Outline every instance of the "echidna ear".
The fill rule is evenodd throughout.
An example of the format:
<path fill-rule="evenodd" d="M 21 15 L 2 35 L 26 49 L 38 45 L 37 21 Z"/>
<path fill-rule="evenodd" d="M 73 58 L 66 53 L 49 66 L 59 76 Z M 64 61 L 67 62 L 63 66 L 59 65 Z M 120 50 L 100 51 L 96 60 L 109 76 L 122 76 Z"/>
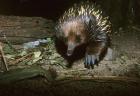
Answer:
<path fill-rule="evenodd" d="M 64 35 L 64 34 L 61 29 L 60 26 L 56 26 L 55 29 L 55 34 L 57 38 L 63 37 Z"/>

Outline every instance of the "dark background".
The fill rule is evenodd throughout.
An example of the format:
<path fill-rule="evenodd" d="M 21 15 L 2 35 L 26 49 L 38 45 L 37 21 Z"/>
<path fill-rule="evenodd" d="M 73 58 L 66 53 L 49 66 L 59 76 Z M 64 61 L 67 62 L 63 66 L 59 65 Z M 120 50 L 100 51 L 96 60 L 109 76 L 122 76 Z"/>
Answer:
<path fill-rule="evenodd" d="M 63 12 L 75 3 L 77 3 L 81 1 L 86 1 L 84 0 L 0 0 L 0 14 L 10 15 L 23 16 L 39 16 L 44 17 L 48 19 L 51 19 L 55 21 L 63 14 Z M 110 16 L 111 20 L 112 23 L 114 28 L 117 28 L 126 26 L 129 24 L 140 24 L 140 11 L 139 13 L 140 5 L 140 0 L 104 0 L 91 0 L 89 1 L 93 1 L 100 5 L 105 13 Z"/>
<path fill-rule="evenodd" d="M 80 1 L 81 0 L 0 0 L 0 14 L 12 15 L 25 16 L 39 16 L 55 20 L 59 18 L 59 16 L 63 13 L 65 9 L 69 8 L 73 3 Z"/>

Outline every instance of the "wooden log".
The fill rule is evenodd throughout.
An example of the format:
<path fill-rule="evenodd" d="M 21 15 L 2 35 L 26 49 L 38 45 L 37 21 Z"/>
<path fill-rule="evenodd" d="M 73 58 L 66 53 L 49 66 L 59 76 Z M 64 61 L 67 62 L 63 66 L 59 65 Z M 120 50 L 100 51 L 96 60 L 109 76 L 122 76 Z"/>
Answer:
<path fill-rule="evenodd" d="M 28 17 L 12 16 L 0 16 L 0 41 L 5 42 L 4 34 L 7 39 L 8 40 L 13 44 L 18 44 L 30 41 L 35 40 L 39 38 L 43 38 L 52 36 L 53 35 L 52 31 L 53 32 L 54 23 L 50 20 L 44 19 L 46 18 L 36 17 Z"/>

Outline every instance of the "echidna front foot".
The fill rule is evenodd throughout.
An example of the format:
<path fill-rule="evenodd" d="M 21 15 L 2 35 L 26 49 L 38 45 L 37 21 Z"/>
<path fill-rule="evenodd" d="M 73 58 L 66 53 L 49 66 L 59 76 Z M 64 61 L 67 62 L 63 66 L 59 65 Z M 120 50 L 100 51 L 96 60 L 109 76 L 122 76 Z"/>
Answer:
<path fill-rule="evenodd" d="M 84 61 L 85 68 L 89 68 L 88 69 L 92 68 L 93 69 L 95 65 L 98 65 L 99 60 L 99 56 L 98 55 L 94 55 L 90 54 L 92 55 L 86 54 L 85 59 L 85 63 Z"/>
<path fill-rule="evenodd" d="M 90 42 L 86 49 L 85 63 L 85 67 L 89 69 L 90 68 L 92 68 L 93 69 L 95 65 L 99 65 L 98 64 L 101 59 L 101 57 L 103 53 L 106 49 L 107 47 L 107 43 L 105 42 Z"/>

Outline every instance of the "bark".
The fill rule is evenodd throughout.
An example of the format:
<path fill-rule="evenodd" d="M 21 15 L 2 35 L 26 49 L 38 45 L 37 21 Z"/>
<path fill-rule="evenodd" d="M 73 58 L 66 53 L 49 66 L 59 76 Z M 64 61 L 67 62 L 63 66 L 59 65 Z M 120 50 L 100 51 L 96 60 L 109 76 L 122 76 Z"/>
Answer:
<path fill-rule="evenodd" d="M 39 17 L 27 17 L 11 16 L 0 16 L 0 41 L 5 42 L 6 42 L 6 39 L 12 43 L 13 44 L 18 44 L 34 40 L 41 38 L 43 38 L 47 37 L 52 36 L 53 27 L 53 22 L 51 20 L 47 20 L 43 18 Z"/>

